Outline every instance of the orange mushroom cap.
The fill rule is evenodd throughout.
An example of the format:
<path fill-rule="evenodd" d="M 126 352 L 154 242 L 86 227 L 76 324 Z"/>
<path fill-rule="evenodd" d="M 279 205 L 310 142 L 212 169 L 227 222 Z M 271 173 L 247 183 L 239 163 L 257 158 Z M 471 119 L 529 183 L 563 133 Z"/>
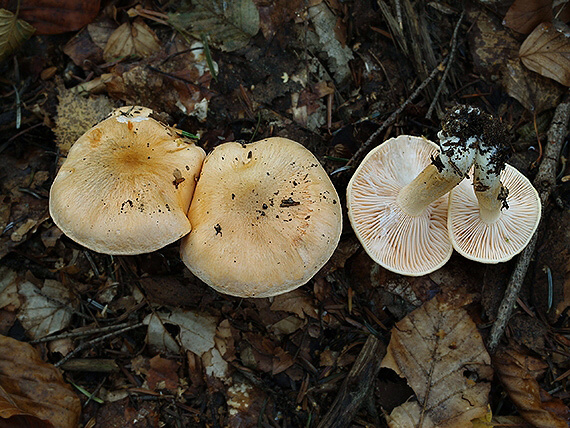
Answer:
<path fill-rule="evenodd" d="M 142 107 L 130 106 L 117 109 L 106 119 L 95 126 L 78 139 L 69 152 L 51 187 L 49 203 L 50 214 L 55 223 L 67 236 L 84 246 L 98 252 L 109 254 L 137 254 L 154 251 L 186 235 L 191 227 L 186 215 L 205 154 L 203 150 L 177 134 L 175 130 L 151 118 L 152 110 Z"/>
<path fill-rule="evenodd" d="M 342 228 L 342 215 L 338 195 L 327 174 L 313 154 L 299 143 L 283 138 L 275 137 L 248 144 L 233 142 L 225 143 L 217 147 L 206 157 L 188 214 L 193 230 L 182 240 L 181 257 L 188 268 L 199 278 L 219 292 L 241 297 L 270 297 L 290 291 L 308 282 L 330 258 L 339 241 Z"/>

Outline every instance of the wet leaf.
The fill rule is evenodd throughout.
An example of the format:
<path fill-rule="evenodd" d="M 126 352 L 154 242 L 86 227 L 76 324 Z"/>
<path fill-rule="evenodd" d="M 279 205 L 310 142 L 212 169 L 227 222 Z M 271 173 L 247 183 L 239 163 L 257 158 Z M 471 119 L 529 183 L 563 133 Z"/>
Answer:
<path fill-rule="evenodd" d="M 160 50 L 160 44 L 158 38 L 152 29 L 141 20 L 137 19 L 133 23 L 127 22 L 118 27 L 111 35 L 108 40 L 105 48 L 103 54 L 105 61 L 110 62 L 122 58 L 145 58 Z"/>
<path fill-rule="evenodd" d="M 192 1 L 194 8 L 189 12 L 169 14 L 169 23 L 179 31 L 187 31 L 199 39 L 206 34 L 211 44 L 226 51 L 234 51 L 247 45 L 251 37 L 259 31 L 260 24 L 259 13 L 252 0 L 234 0 L 229 2 L 222 0 L 196 0 Z"/>
<path fill-rule="evenodd" d="M 524 107 L 530 111 L 538 113 L 556 107 L 565 91 L 565 87 L 554 81 L 546 78 L 523 67 L 520 60 L 508 60 L 503 63 L 505 68 L 502 81 L 508 94 L 521 103 Z"/>
<path fill-rule="evenodd" d="M 396 427 L 416 426 L 420 420 L 424 422 L 423 426 L 452 427 L 471 427 L 471 420 L 486 415 L 492 372 L 490 365 L 490 359 L 476 326 L 465 310 L 443 301 L 440 297 L 436 297 L 408 315 L 395 326 L 382 366 L 392 369 L 405 378 L 416 394 L 417 402 L 409 402 L 395 409 L 391 415 L 391 426 Z"/>
<path fill-rule="evenodd" d="M 41 289 L 29 281 L 22 282 L 18 287 L 20 296 L 24 297 L 24 302 L 18 313 L 18 318 L 26 330 L 30 337 L 36 339 L 44 337 L 50 334 L 63 329 L 68 325 L 71 319 L 72 309 L 70 302 L 72 297 L 68 290 L 59 282 L 54 280 L 46 279 Z"/>
<path fill-rule="evenodd" d="M 31 427 L 77 428 L 81 409 L 80 400 L 64 381 L 60 372 L 52 365 L 42 361 L 39 354 L 31 345 L 0 335 L 0 399 L 0 426 L 28 426 L 18 424 L 18 418 L 24 418 L 32 422 Z M 3 420 L 7 425 L 3 425 Z"/>
<path fill-rule="evenodd" d="M 36 29 L 38 34 L 60 34 L 65 32 L 78 30 L 89 23 L 96 17 L 99 10 L 100 0 L 20 0 L 19 17 L 32 25 Z M 14 11 L 16 10 L 18 1 L 14 0 L 0 0 L 0 7 Z"/>
<path fill-rule="evenodd" d="M 9 55 L 18 49 L 24 41 L 28 39 L 34 33 L 35 28 L 25 21 L 17 18 L 17 16 L 11 12 L 5 9 L 0 9 L 0 62 L 4 60 Z"/>
<path fill-rule="evenodd" d="M 541 392 L 536 377 L 544 371 L 547 367 L 545 363 L 532 357 L 523 354 L 513 349 L 500 349 L 493 355 L 493 365 L 498 376 L 509 396 L 525 420 L 529 422 L 534 426 L 540 428 L 567 428 L 568 424 L 564 420 L 543 408 L 543 404 L 541 400 Z"/>
<path fill-rule="evenodd" d="M 546 77 L 553 79 L 566 86 L 570 86 L 570 30 L 566 25 L 559 23 L 555 24 L 551 23 L 540 23 L 535 29 L 526 39 L 520 47 L 519 56 L 523 64 L 529 69 Z"/>
<path fill-rule="evenodd" d="M 529 34 L 539 23 L 551 21 L 553 16 L 552 7 L 552 0 L 515 0 L 507 12 L 504 19 L 505 25 L 513 30 L 523 34 Z"/>

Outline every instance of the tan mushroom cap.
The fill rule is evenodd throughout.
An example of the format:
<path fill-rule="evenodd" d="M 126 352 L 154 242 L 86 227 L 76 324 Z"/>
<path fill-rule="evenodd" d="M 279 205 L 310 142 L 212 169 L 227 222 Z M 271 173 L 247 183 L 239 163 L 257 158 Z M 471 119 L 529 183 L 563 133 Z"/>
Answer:
<path fill-rule="evenodd" d="M 116 110 L 107 118 L 81 136 L 72 147 L 51 188 L 49 204 L 50 214 L 56 225 L 70 238 L 88 248 L 101 253 L 129 255 L 154 251 L 186 235 L 191 227 L 186 215 L 205 154 L 203 150 L 177 134 L 173 129 L 151 118 L 152 110 L 142 107 L 123 107 Z"/>
<path fill-rule="evenodd" d="M 398 202 L 398 195 L 403 188 L 410 183 L 430 164 L 432 156 L 437 156 L 438 146 L 424 138 L 404 135 L 386 141 L 368 154 L 355 172 L 347 188 L 348 215 L 353 228 L 364 249 L 374 261 L 389 270 L 406 276 L 421 276 L 437 270 L 449 260 L 453 250 L 447 231 L 447 211 L 448 193 L 440 197 L 430 204 L 418 215 L 413 216 L 406 214 Z"/>
<path fill-rule="evenodd" d="M 455 250 L 467 258 L 483 263 L 492 264 L 508 261 L 523 250 L 529 242 L 539 224 L 541 212 L 541 205 L 539 195 L 527 178 L 515 168 L 507 164 L 500 176 L 500 180 L 508 190 L 506 201 L 509 209 L 502 209 L 498 218 L 495 222 L 488 224 L 482 221 L 479 215 L 479 204 L 471 181 L 466 179 L 450 192 L 448 220 L 448 227 L 451 240 Z"/>
<path fill-rule="evenodd" d="M 270 297 L 290 291 L 308 282 L 330 258 L 339 241 L 342 227 L 341 207 L 337 193 L 326 172 L 312 153 L 300 144 L 284 138 L 275 137 L 249 144 L 225 143 L 215 148 L 206 158 L 188 215 L 193 229 L 182 241 L 181 256 L 184 262 L 195 275 L 219 292 L 240 297 Z"/>

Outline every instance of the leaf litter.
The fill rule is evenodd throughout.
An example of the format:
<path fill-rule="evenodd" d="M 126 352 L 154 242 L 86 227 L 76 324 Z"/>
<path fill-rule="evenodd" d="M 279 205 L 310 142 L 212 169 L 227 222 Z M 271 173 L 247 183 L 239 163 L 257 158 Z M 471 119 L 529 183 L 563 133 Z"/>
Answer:
<path fill-rule="evenodd" d="M 358 394 L 346 396 L 356 410 L 348 416 L 354 426 L 398 426 L 466 424 L 474 417 L 473 426 L 521 425 L 525 404 L 501 394 L 506 390 L 492 372 L 480 337 L 493 322 L 511 264 L 489 267 L 467 262 L 455 254 L 445 268 L 426 277 L 404 278 L 372 263 L 347 227 L 338 250 L 326 267 L 302 289 L 272 299 L 242 300 L 214 293 L 182 267 L 175 244 L 151 254 L 131 257 L 110 257 L 85 250 L 64 237 L 46 215 L 50 180 L 75 137 L 54 141 L 52 131 L 90 125 L 99 107 L 73 115 L 75 101 L 142 104 L 160 111 L 162 120 L 198 136 L 198 144 L 209 150 L 226 140 L 253 140 L 276 134 L 296 139 L 311 149 L 329 172 L 338 169 L 401 104 L 441 60 L 447 58 L 448 77 L 430 83 L 444 86 L 439 101 L 444 109 L 458 102 L 472 104 L 500 116 L 513 130 L 532 129 L 531 136 L 513 142 L 513 163 L 528 174 L 555 107 L 566 89 L 559 83 L 526 68 L 518 55 L 524 36 L 509 30 L 526 31 L 535 24 L 530 13 L 540 2 L 513 2 L 510 14 L 472 4 L 458 31 L 457 56 L 449 58 L 454 24 L 464 8 L 459 4 L 392 2 L 386 15 L 366 1 L 254 1 L 235 2 L 224 10 L 224 2 L 158 3 L 124 7 L 113 1 L 77 33 L 50 38 L 33 37 L 2 66 L 0 127 L 7 137 L 0 141 L 0 334 L 34 341 L 44 360 L 56 363 L 83 403 L 81 423 L 87 426 L 318 426 L 337 410 L 344 382 L 358 366 L 369 338 L 392 340 L 387 359 L 396 371 L 384 367 L 359 402 Z M 562 416 L 567 409 L 568 301 L 566 264 L 545 252 L 533 273 L 537 287 L 523 289 L 518 311 L 509 324 L 508 337 L 550 367 L 538 377 L 541 411 Z M 418 93 L 384 133 L 382 139 L 402 133 L 434 137 L 439 121 L 425 117 L 436 87 Z M 563 227 L 554 229 L 558 216 L 545 219 L 548 230 L 542 246 L 563 240 Z M 468 410 L 460 415 L 453 406 L 436 413 L 438 399 L 453 401 L 458 396 L 468 399 Z M 414 370 L 414 361 L 397 353 L 416 349 L 426 362 L 425 371 Z M 197 27 L 186 20 L 173 30 L 174 15 L 200 11 Z M 17 109 L 15 86 L 21 99 L 24 131 L 15 131 L 13 124 Z M 445 299 L 452 294 L 471 297 L 468 307 Z M 567 200 L 564 180 L 558 182 L 558 202 Z M 545 126 L 533 124 L 534 113 L 544 111 Z M 419 323 L 424 340 L 412 334 L 413 319 Z M 332 176 L 341 193 L 345 185 L 342 176 Z M 561 157 L 560 177 L 570 174 Z M 437 373 L 449 373 L 449 382 L 437 380 Z"/>

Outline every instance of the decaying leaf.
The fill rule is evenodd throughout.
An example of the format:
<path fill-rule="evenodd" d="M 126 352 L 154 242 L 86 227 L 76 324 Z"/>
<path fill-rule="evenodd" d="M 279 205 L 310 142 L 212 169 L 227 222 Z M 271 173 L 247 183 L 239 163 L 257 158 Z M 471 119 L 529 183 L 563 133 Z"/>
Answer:
<path fill-rule="evenodd" d="M 506 59 L 513 58 L 517 56 L 520 45 L 518 41 L 513 37 L 512 32 L 505 28 L 499 19 L 491 13 L 484 9 L 468 10 L 468 17 L 474 24 L 472 30 L 468 33 L 473 61 L 474 72 L 489 76 L 496 76 L 501 74 L 504 63 Z"/>
<path fill-rule="evenodd" d="M 192 0 L 193 9 L 189 12 L 169 14 L 169 23 L 179 31 L 186 31 L 199 39 L 203 36 L 208 36 L 211 44 L 226 51 L 234 51 L 247 45 L 251 37 L 259 31 L 260 24 L 259 13 L 256 6 L 252 0 L 235 0 L 230 2 L 222 0 Z"/>
<path fill-rule="evenodd" d="M 5 9 L 0 9 L 0 62 L 4 60 L 9 55 L 19 48 L 23 42 L 29 38 L 35 32 L 35 28 L 24 20 L 20 19 L 13 13 Z"/>
<path fill-rule="evenodd" d="M 99 10 L 100 0 L 0 0 L 0 7 L 15 11 L 19 3 L 19 17 L 32 25 L 37 30 L 38 34 L 59 34 L 77 30 L 88 24 L 96 17 Z"/>
<path fill-rule="evenodd" d="M 553 0 L 515 0 L 510 7 L 505 16 L 504 21 L 506 26 L 522 34 L 528 34 L 539 24 L 543 22 L 550 22 L 553 16 L 552 7 Z"/>
<path fill-rule="evenodd" d="M 147 340 L 148 344 L 160 350 L 169 351 L 177 353 L 183 350 L 192 352 L 202 359 L 207 374 L 221 378 L 227 375 L 228 366 L 222 355 L 216 346 L 217 318 L 206 314 L 178 309 L 174 309 L 171 313 L 157 311 L 144 318 L 144 323 L 148 325 Z M 170 326 L 179 331 L 177 335 L 173 336 L 166 327 Z"/>
<path fill-rule="evenodd" d="M 326 2 L 318 2 L 317 4 L 308 8 L 309 16 L 313 24 L 317 39 L 313 41 L 309 38 L 308 43 L 314 45 L 312 49 L 323 54 L 327 57 L 327 63 L 331 70 L 337 84 L 344 82 L 350 74 L 349 62 L 354 58 L 351 49 L 347 46 L 345 46 L 337 39 L 335 31 L 337 27 L 337 16 L 331 11 Z"/>
<path fill-rule="evenodd" d="M 475 324 L 464 309 L 448 303 L 440 297 L 436 297 L 411 313 L 397 324 L 392 331 L 392 336 L 382 366 L 392 369 L 405 378 L 416 394 L 417 404 L 408 403 L 402 408 L 395 408 L 391 415 L 391 426 L 398 427 L 416 426 L 423 420 L 423 426 L 452 427 L 471 427 L 471 420 L 486 415 L 492 372 L 490 365 L 490 359 Z"/>
<path fill-rule="evenodd" d="M 18 287 L 20 295 L 24 298 L 24 302 L 18 313 L 18 318 L 31 338 L 37 339 L 63 329 L 69 324 L 73 310 L 71 303 L 72 297 L 68 289 L 63 286 L 60 282 L 50 279 L 46 279 L 41 289 L 29 281 L 22 282 Z"/>
<path fill-rule="evenodd" d="M 65 382 L 60 372 L 53 365 L 43 362 L 39 354 L 31 345 L 0 335 L 0 400 L 0 426 L 14 427 L 23 426 L 42 427 L 77 428 L 81 409 L 80 400 Z M 18 424 L 23 418 L 33 424 L 29 425 Z"/>
<path fill-rule="evenodd" d="M 513 349 L 500 349 L 493 356 L 493 365 L 499 378 L 509 395 L 509 396 L 520 412 L 521 416 L 535 427 L 542 428 L 568 428 L 567 422 L 561 418 L 546 410 L 542 405 L 540 389 L 536 377 L 545 370 L 545 363 L 532 357 L 523 354 Z"/>
<path fill-rule="evenodd" d="M 566 91 L 565 87 L 550 79 L 546 78 L 523 67 L 520 60 L 515 59 L 513 60 L 507 60 L 504 64 L 504 69 L 502 81 L 508 94 L 517 100 L 527 109 L 538 114 L 544 111 L 555 107 L 559 102 L 561 98 Z"/>
<path fill-rule="evenodd" d="M 525 40 L 520 47 L 519 56 L 523 64 L 529 69 L 546 77 L 553 79 L 566 86 L 570 86 L 570 29 L 565 25 L 561 23 L 550 23 L 546 22 L 538 25 L 532 33 Z"/>
<path fill-rule="evenodd" d="M 140 19 L 136 19 L 133 23 L 127 22 L 118 27 L 111 35 L 108 40 L 103 53 L 104 60 L 108 62 L 121 58 L 145 58 L 160 50 L 160 45 L 157 35 Z"/>
<path fill-rule="evenodd" d="M 211 77 L 203 46 L 200 42 L 194 42 L 191 46 L 177 38 L 173 42 L 145 61 L 118 66 L 114 69 L 110 79 L 106 83 L 106 87 L 109 94 L 131 104 L 144 105 L 155 110 L 172 114 L 180 111 L 187 115 L 194 116 L 201 121 L 206 120 L 209 101 L 212 95 L 209 89 Z M 163 88 L 170 88 L 166 92 Z M 212 65 L 217 68 L 216 63 Z"/>

